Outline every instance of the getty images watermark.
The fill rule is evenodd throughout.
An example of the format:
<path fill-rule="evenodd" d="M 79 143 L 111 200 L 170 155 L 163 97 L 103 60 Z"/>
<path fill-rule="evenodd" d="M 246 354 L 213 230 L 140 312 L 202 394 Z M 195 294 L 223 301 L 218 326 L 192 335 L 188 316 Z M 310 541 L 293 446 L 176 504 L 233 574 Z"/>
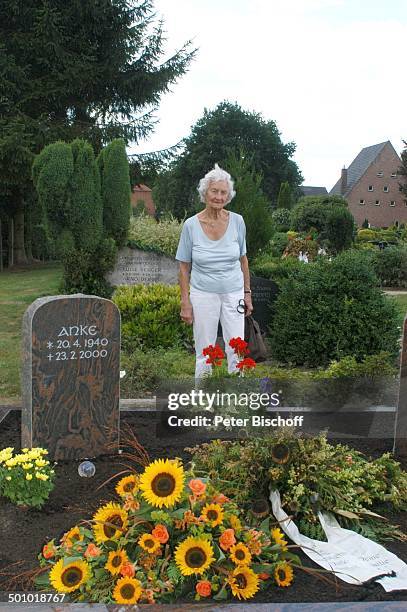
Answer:
<path fill-rule="evenodd" d="M 167 417 L 167 422 L 170 427 L 178 428 L 217 427 L 245 427 L 249 426 L 262 428 L 269 427 L 302 427 L 304 416 L 284 417 L 280 415 L 268 416 L 261 414 L 248 414 L 248 416 L 242 416 L 242 412 L 263 410 L 277 409 L 280 404 L 280 398 L 278 393 L 263 393 L 249 392 L 233 393 L 217 391 L 213 392 L 193 389 L 191 391 L 182 393 L 174 392 L 167 394 L 167 409 L 174 412 L 179 409 L 183 412 L 183 416 L 172 414 Z M 185 416 L 186 408 L 213 413 L 206 415 L 198 414 Z M 239 414 L 230 414 L 234 410 Z"/>

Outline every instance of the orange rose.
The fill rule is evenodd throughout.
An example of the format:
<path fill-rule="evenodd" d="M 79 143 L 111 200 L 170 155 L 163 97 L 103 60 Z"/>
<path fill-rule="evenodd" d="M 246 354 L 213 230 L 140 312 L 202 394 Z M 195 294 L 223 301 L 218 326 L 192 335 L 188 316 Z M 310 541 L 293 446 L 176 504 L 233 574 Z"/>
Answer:
<path fill-rule="evenodd" d="M 236 541 L 233 529 L 229 528 L 224 531 L 221 535 L 219 539 L 219 543 L 221 548 L 225 551 L 229 549 L 230 547 L 236 543 Z"/>
<path fill-rule="evenodd" d="M 96 557 L 100 555 L 102 551 L 101 550 L 101 549 L 94 544 L 92 543 L 90 543 L 87 547 L 87 548 L 84 554 L 86 558 Z"/>
<path fill-rule="evenodd" d="M 270 578 L 270 574 L 264 573 L 262 573 L 257 576 L 262 580 L 266 580 Z"/>
<path fill-rule="evenodd" d="M 206 489 L 206 485 L 202 480 L 198 479 L 191 479 L 188 484 L 189 487 L 194 494 L 198 496 L 202 495 L 205 491 Z"/>
<path fill-rule="evenodd" d="M 153 528 L 152 534 L 161 544 L 165 544 L 169 539 L 169 535 L 167 530 L 165 526 L 161 524 L 157 524 L 154 529 Z"/>
<path fill-rule="evenodd" d="M 202 597 L 208 597 L 211 595 L 212 587 L 211 589 L 211 584 L 209 581 L 201 580 L 203 581 L 199 581 L 196 585 L 196 592 Z"/>
<path fill-rule="evenodd" d="M 45 559 L 49 559 L 53 557 L 55 554 L 56 550 L 55 546 L 51 543 L 49 543 L 44 545 L 42 550 L 42 554 Z"/>
<path fill-rule="evenodd" d="M 213 503 L 222 504 L 227 502 L 231 500 L 223 494 L 221 493 L 220 493 L 213 498 Z"/>
<path fill-rule="evenodd" d="M 124 577 L 132 578 L 135 574 L 135 570 L 134 565 L 128 562 L 127 562 L 122 565 L 122 566 L 120 570 L 120 574 Z"/>

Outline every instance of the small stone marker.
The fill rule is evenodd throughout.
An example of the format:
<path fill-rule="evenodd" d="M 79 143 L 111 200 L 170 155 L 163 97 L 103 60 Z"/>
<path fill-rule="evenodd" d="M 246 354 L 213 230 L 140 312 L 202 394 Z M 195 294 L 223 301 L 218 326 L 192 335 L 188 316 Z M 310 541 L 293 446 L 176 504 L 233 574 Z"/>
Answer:
<path fill-rule="evenodd" d="M 277 284 L 271 280 L 264 278 L 251 275 L 250 285 L 252 290 L 253 316 L 258 323 L 262 331 L 267 331 L 267 328 L 271 321 L 270 305 L 276 298 L 279 290 Z"/>
<path fill-rule="evenodd" d="M 116 305 L 109 300 L 94 296 L 78 294 L 67 296 L 53 296 L 36 299 L 27 309 L 23 318 L 22 423 L 22 447 L 40 446 L 48 449 L 51 459 L 77 459 L 94 457 L 101 454 L 118 451 L 119 423 L 120 336 L 120 313 Z"/>
<path fill-rule="evenodd" d="M 405 457 L 407 457 L 407 315 L 404 321 L 403 329 L 402 344 L 400 360 L 400 381 L 398 403 L 398 407 L 396 415 L 395 428 L 394 445 L 393 452 L 398 455 Z"/>
<path fill-rule="evenodd" d="M 157 253 L 124 247 L 119 252 L 117 262 L 113 271 L 106 276 L 106 280 L 113 286 L 143 284 L 149 285 L 159 283 L 173 285 L 178 283 L 178 273 L 179 263 L 174 259 Z"/>

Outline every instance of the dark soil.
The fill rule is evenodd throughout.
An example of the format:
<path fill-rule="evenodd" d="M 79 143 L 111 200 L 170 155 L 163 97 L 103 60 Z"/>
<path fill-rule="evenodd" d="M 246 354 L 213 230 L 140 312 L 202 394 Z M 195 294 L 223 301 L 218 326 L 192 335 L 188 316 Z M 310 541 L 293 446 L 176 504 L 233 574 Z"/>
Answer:
<path fill-rule="evenodd" d="M 0 590 L 26 591 L 27 587 L 20 578 L 10 586 L 6 574 L 16 575 L 38 567 L 37 556 L 45 542 L 53 538 L 58 538 L 78 521 L 89 518 L 100 504 L 114 497 L 114 486 L 113 482 L 97 490 L 110 477 L 122 470 L 120 455 L 102 457 L 95 460 L 96 474 L 92 479 L 80 478 L 77 471 L 79 462 L 60 462 L 56 467 L 56 485 L 48 501 L 41 511 L 33 510 L 25 511 L 17 508 L 6 500 L 0 497 Z M 407 591 L 387 593 L 378 583 L 367 587 L 354 587 L 340 581 L 327 584 L 320 579 L 301 570 L 296 570 L 293 586 L 287 589 L 274 587 L 271 591 L 260 593 L 252 602 L 300 602 L 329 601 L 334 602 L 357 601 L 407 601 Z M 189 456 L 184 447 L 193 446 L 201 441 L 194 432 L 185 435 L 159 439 L 156 435 L 155 417 L 152 413 L 122 414 L 122 426 L 129 424 L 152 459 L 159 457 L 181 457 L 188 462 Z M 20 414 L 12 411 L 0 425 L 0 449 L 9 446 L 20 447 Z M 365 440 L 361 443 L 348 442 L 353 446 L 373 456 L 391 450 L 391 439 Z M 387 542 L 385 547 L 407 562 L 407 545 L 398 541 Z M 398 524 L 407 533 L 407 519 L 404 513 L 389 515 L 392 523 Z M 316 568 L 309 558 L 299 553 L 304 566 Z M 9 567 L 17 562 L 21 562 L 14 567 Z"/>

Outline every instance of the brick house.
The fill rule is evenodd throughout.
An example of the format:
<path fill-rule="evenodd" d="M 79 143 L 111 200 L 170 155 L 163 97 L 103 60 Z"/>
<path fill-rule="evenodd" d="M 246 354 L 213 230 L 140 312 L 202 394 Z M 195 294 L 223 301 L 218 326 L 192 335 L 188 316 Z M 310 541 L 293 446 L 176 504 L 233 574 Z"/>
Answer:
<path fill-rule="evenodd" d="M 378 144 L 363 148 L 347 169 L 342 169 L 341 177 L 330 191 L 330 195 L 341 195 L 345 198 L 358 226 L 362 225 L 366 218 L 372 227 L 388 227 L 396 224 L 407 223 L 407 205 L 399 188 L 399 179 L 397 173 L 402 161 L 389 140 Z"/>
<path fill-rule="evenodd" d="M 152 190 L 144 184 L 137 184 L 133 186 L 131 194 L 131 205 L 133 212 L 139 206 L 144 205 L 145 212 L 149 215 L 154 217 L 156 213 L 156 208 L 152 196 Z"/>

